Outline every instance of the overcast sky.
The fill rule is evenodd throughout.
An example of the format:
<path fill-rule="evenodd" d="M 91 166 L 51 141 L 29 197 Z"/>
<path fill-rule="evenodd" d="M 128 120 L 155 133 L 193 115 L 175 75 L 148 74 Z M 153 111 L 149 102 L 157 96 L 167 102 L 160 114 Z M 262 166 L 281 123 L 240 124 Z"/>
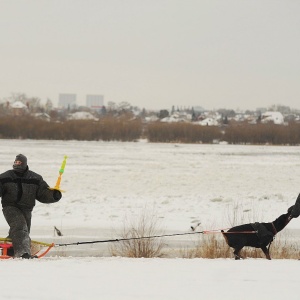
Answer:
<path fill-rule="evenodd" d="M 77 104 L 84 104 L 87 93 L 104 95 L 105 105 L 109 100 L 118 103 L 125 101 L 142 108 L 159 109 L 181 106 L 201 106 L 208 109 L 218 108 L 249 109 L 276 104 L 281 104 L 300 109 L 300 0 L 0 0 L 0 99 L 7 97 L 14 93 L 24 93 L 30 97 L 40 97 L 43 102 L 49 97 L 56 106 L 60 92 L 77 94 Z"/>

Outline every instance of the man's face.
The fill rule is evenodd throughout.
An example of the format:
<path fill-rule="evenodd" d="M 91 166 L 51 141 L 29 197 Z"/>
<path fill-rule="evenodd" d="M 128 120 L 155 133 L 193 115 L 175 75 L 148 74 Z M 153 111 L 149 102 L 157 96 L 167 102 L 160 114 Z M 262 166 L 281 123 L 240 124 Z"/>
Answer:
<path fill-rule="evenodd" d="M 19 166 L 23 164 L 22 163 L 20 160 L 15 160 L 14 163 L 15 166 Z"/>

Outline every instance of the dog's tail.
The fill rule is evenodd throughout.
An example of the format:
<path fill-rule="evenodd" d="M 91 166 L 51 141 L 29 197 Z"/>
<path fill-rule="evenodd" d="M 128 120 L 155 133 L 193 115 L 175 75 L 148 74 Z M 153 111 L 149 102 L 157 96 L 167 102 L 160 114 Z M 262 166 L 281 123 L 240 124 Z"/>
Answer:
<path fill-rule="evenodd" d="M 225 230 L 221 230 L 223 236 L 227 244 L 230 245 L 228 243 L 228 239 L 226 233 L 223 231 Z"/>

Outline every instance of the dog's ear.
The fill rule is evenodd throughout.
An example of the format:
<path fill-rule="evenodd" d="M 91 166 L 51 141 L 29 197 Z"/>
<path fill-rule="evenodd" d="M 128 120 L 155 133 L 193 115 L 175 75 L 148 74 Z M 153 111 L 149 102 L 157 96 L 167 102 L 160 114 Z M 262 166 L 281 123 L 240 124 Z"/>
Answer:
<path fill-rule="evenodd" d="M 295 205 L 294 205 L 292 206 L 288 209 L 288 213 L 290 216 L 290 218 L 298 218 L 300 214 L 300 212 L 297 206 L 295 210 Z"/>
<path fill-rule="evenodd" d="M 288 208 L 287 212 L 290 214 L 292 211 L 295 205 L 292 205 L 292 206 Z"/>

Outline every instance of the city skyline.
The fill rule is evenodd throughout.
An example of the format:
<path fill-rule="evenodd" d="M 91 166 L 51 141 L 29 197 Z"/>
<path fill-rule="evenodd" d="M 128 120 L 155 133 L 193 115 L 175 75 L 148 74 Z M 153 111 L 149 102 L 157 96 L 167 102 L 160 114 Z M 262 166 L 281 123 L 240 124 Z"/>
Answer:
<path fill-rule="evenodd" d="M 203 111 L 234 111 L 237 113 L 241 113 L 249 111 L 255 112 L 276 111 L 286 111 L 286 113 L 299 113 L 300 109 L 295 108 L 287 105 L 277 104 L 273 104 L 269 106 L 264 106 L 256 107 L 252 109 L 248 108 L 243 109 L 237 108 L 237 109 L 229 107 L 227 108 L 222 107 L 218 107 L 211 109 L 204 107 L 200 104 L 194 106 L 184 105 L 171 105 L 171 107 L 154 109 L 150 109 L 146 107 L 141 107 L 132 105 L 128 102 L 122 102 L 104 103 L 104 95 L 93 95 L 89 94 L 85 95 L 85 99 L 84 103 L 78 102 L 77 99 L 77 94 L 71 93 L 60 93 L 58 96 L 58 104 L 52 102 L 54 108 L 75 109 L 82 107 L 86 107 L 94 110 L 98 110 L 111 105 L 115 108 L 120 108 L 124 109 L 125 105 L 128 108 L 147 109 L 145 110 L 150 111 L 157 112 L 165 110 L 171 111 L 175 110 L 184 111 L 192 110 L 200 112 Z M 11 104 L 19 102 L 24 103 L 28 103 L 32 100 L 36 101 L 36 99 L 42 100 L 38 97 L 29 97 L 23 93 L 19 93 L 21 94 L 16 94 L 9 98 L 4 99 L 0 97 L 0 103 L 4 103 L 7 101 Z M 41 107 L 47 105 L 47 100 L 46 102 L 40 101 L 39 104 Z"/>

